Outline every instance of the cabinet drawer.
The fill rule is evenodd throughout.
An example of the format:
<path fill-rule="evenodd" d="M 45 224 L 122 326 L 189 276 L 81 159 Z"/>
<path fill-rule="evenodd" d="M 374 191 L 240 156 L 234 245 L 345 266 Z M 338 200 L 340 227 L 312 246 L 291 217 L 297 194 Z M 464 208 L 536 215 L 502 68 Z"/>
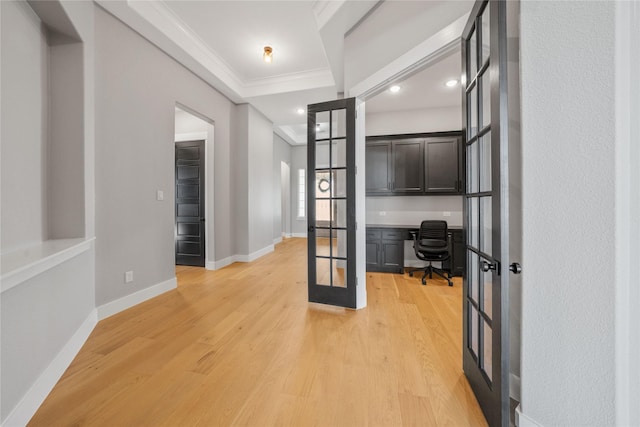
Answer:
<path fill-rule="evenodd" d="M 401 230 L 382 230 L 382 238 L 388 240 L 403 240 L 404 238 L 404 232 Z"/>
<path fill-rule="evenodd" d="M 382 235 L 382 230 L 378 229 L 367 229 L 366 232 L 366 240 L 380 240 Z"/>

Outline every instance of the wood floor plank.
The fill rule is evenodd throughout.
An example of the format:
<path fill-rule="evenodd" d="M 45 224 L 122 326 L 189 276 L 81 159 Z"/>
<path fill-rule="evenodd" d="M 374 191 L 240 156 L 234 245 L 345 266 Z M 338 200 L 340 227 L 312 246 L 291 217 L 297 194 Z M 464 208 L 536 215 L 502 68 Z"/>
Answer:
<path fill-rule="evenodd" d="M 100 322 L 75 359 L 28 425 L 33 426 L 349 426 L 429 425 L 482 426 L 487 424 L 462 371 L 461 282 L 455 278 L 453 288 L 435 279 L 422 286 L 419 277 L 367 272 L 368 307 L 358 311 L 307 303 L 306 274 L 306 239 L 290 238 L 277 245 L 275 251 L 251 263 L 236 263 L 217 271 L 177 266 L 178 288 Z"/>

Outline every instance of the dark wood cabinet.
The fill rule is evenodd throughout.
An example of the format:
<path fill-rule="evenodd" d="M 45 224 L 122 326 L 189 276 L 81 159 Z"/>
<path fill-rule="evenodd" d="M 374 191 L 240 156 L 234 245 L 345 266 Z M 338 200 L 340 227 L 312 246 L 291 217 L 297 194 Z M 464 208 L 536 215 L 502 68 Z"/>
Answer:
<path fill-rule="evenodd" d="M 383 228 L 381 229 L 368 227 L 366 233 L 366 270 L 373 272 L 382 272 L 403 273 L 404 257 L 404 236 L 405 232 L 401 229 L 393 229 Z"/>
<path fill-rule="evenodd" d="M 390 184 L 392 180 L 390 171 L 391 167 L 391 141 L 375 141 L 367 144 L 365 152 L 366 172 L 366 193 L 385 194 L 391 193 L 392 189 Z"/>
<path fill-rule="evenodd" d="M 393 182 L 391 187 L 393 192 L 397 194 L 412 193 L 421 193 L 424 188 L 424 172 L 423 151 L 424 149 L 423 140 L 419 139 L 408 139 L 410 140 L 392 141 L 392 172 Z"/>
<path fill-rule="evenodd" d="M 460 149 L 460 137 L 426 138 L 424 145 L 425 183 L 424 193 L 451 193 L 456 194 L 460 192 L 461 188 L 459 151 Z"/>
<path fill-rule="evenodd" d="M 366 154 L 366 193 L 371 196 L 382 195 L 419 195 L 464 194 L 464 151 L 461 147 L 461 132 L 441 132 L 439 133 L 399 135 L 367 137 Z"/>

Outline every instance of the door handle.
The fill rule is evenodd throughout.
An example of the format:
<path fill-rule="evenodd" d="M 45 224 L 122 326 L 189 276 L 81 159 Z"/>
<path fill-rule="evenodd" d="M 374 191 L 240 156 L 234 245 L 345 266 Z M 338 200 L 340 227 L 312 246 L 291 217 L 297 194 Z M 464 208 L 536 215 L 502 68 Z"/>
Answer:
<path fill-rule="evenodd" d="M 200 218 L 201 223 L 202 222 L 206 221 L 205 220 L 204 216 L 203 218 Z"/>
<path fill-rule="evenodd" d="M 482 261 L 482 266 L 481 268 L 483 272 L 488 272 L 491 270 L 496 271 L 497 269 L 497 264 L 493 263 L 489 263 L 485 261 Z"/>
<path fill-rule="evenodd" d="M 315 230 L 315 226 L 311 225 L 309 225 L 308 230 L 308 232 L 314 232 Z"/>
<path fill-rule="evenodd" d="M 515 262 L 511 264 L 510 263 L 509 270 L 515 274 L 521 274 L 522 270 L 522 268 L 520 264 L 516 262 Z"/>

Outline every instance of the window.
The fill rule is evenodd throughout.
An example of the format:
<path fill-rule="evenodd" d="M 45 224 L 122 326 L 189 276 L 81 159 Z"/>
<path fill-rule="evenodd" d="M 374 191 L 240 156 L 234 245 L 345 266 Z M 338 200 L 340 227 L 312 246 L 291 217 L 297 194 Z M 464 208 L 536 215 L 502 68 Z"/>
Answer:
<path fill-rule="evenodd" d="M 306 189 L 305 174 L 305 169 L 299 169 L 298 172 L 298 209 L 297 213 L 298 218 L 305 218 L 306 209 L 305 205 L 306 201 L 306 194 L 305 187 Z"/>

